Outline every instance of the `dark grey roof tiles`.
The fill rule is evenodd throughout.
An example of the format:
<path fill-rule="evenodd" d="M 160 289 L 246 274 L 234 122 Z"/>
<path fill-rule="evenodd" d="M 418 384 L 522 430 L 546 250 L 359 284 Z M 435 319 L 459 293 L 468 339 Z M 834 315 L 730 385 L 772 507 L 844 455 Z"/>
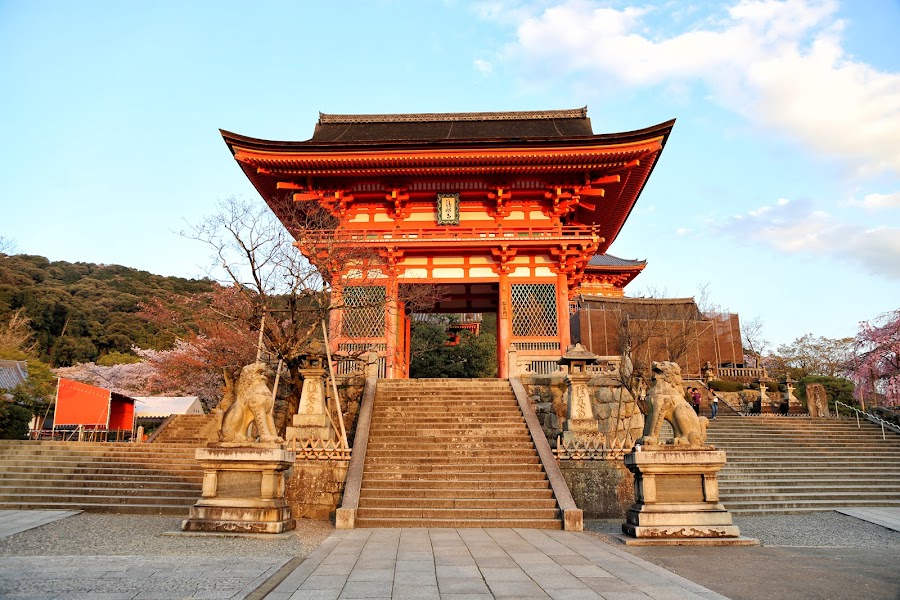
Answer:
<path fill-rule="evenodd" d="M 18 385 L 27 382 L 28 375 L 27 368 L 27 363 L 24 361 L 0 360 L 0 389 L 4 389 L 9 390 L 14 388 Z"/>
<path fill-rule="evenodd" d="M 590 120 L 586 116 L 586 107 L 581 109 L 549 111 L 499 112 L 491 113 L 439 113 L 395 115 L 338 115 L 320 114 L 311 142 L 351 142 L 405 140 L 473 140 L 535 138 L 550 138 L 593 135 Z"/>
<path fill-rule="evenodd" d="M 609 254 L 595 254 L 589 261 L 587 267 L 600 267 L 604 266 L 611 267 L 625 267 L 646 266 L 647 262 L 644 260 L 623 259 Z"/>

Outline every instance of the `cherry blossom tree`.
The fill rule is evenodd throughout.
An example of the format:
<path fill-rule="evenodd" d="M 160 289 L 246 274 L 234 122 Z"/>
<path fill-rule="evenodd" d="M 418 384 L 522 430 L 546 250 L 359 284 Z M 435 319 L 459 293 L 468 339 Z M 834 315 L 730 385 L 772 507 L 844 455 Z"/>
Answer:
<path fill-rule="evenodd" d="M 889 406 L 900 406 L 900 308 L 883 314 L 871 322 L 862 322 L 855 340 L 855 358 L 850 376 L 857 383 L 856 394 L 863 403 L 867 397 Z"/>

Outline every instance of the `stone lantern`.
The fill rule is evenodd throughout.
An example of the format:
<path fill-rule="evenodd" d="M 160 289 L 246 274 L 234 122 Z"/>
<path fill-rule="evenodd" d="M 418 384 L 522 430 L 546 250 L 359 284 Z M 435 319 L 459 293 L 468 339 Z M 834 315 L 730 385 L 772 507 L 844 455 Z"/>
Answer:
<path fill-rule="evenodd" d="M 710 380 L 712 380 L 715 374 L 715 370 L 709 360 L 706 363 L 702 366 L 701 371 L 701 376 L 703 380 L 705 385 L 709 385 Z"/>
<path fill-rule="evenodd" d="M 293 416 L 292 427 L 287 427 L 285 436 L 288 443 L 293 439 L 315 439 L 332 441 L 336 439 L 336 434 L 327 411 L 325 385 L 327 373 L 323 351 L 320 345 L 314 343 L 309 349 L 308 353 L 301 357 L 301 367 L 299 371 L 303 378 L 300 402 L 297 413 Z"/>
<path fill-rule="evenodd" d="M 588 383 L 593 375 L 587 371 L 587 366 L 595 364 L 598 357 L 578 343 L 568 349 L 565 355 L 558 361 L 559 365 L 567 369 L 567 374 L 564 380 L 568 388 L 567 418 L 563 428 L 563 439 L 567 442 L 571 441 L 580 434 L 592 435 L 598 433 L 599 425 L 593 414 L 592 397 Z"/>

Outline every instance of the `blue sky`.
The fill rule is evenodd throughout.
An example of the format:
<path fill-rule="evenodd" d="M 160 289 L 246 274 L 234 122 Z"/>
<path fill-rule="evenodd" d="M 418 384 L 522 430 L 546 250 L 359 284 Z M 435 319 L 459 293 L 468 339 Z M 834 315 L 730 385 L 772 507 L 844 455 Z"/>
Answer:
<path fill-rule="evenodd" d="M 885 0 L 846 2 L 811 0 L 709 2 L 382 1 L 362 2 L 61 2 L 0 0 L 0 203 L 0 236 L 15 241 L 17 251 L 59 260 L 120 264 L 168 275 L 201 276 L 209 263 L 207 249 L 176 234 L 215 210 L 216 200 L 230 196 L 256 197 L 217 133 L 220 128 L 259 138 L 301 140 L 310 138 L 319 113 L 377 113 L 530 110 L 588 107 L 595 133 L 635 130 L 676 117 L 677 122 L 663 156 L 611 253 L 650 261 L 644 273 L 626 289 L 632 295 L 694 296 L 705 284 L 712 302 L 745 318 L 761 317 L 773 346 L 809 333 L 831 337 L 853 336 L 859 322 L 900 306 L 900 35 L 900 2 Z"/>

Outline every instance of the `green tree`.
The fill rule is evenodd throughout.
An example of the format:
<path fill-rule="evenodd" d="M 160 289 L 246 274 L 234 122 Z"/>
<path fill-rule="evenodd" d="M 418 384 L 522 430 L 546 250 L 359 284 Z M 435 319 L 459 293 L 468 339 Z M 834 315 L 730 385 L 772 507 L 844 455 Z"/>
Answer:
<path fill-rule="evenodd" d="M 789 344 L 779 346 L 776 353 L 767 358 L 767 367 L 776 376 L 783 379 L 787 374 L 796 380 L 812 375 L 839 377 L 847 373 L 852 363 L 854 338 L 843 338 L 837 339 L 822 337 L 816 337 L 808 333 Z"/>
<path fill-rule="evenodd" d="M 414 378 L 474 378 L 495 376 L 497 368 L 496 353 L 495 314 L 485 314 L 478 337 L 466 331 L 460 333 L 459 344 L 449 345 L 446 325 L 425 321 L 414 322 L 411 327 L 411 353 L 410 376 Z"/>
<path fill-rule="evenodd" d="M 11 403 L 0 401 L 0 439 L 26 439 L 28 434 L 30 421 L 32 417 L 31 411 L 24 407 Z"/>

